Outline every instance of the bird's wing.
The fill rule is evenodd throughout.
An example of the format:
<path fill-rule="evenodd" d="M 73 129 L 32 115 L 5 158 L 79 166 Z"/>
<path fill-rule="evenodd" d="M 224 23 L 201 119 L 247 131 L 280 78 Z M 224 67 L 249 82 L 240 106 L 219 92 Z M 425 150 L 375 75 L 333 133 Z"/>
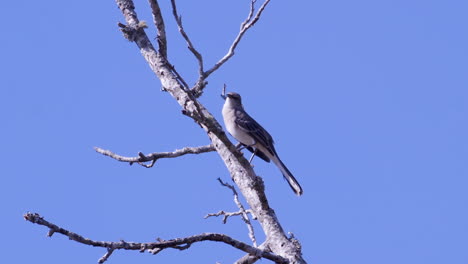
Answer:
<path fill-rule="evenodd" d="M 254 139 L 256 143 L 260 144 L 266 148 L 272 155 L 276 155 L 276 153 L 273 146 L 274 142 L 270 134 L 259 124 L 251 117 L 244 111 L 238 110 L 236 112 L 236 117 L 235 121 L 239 128 L 243 130 L 247 133 Z"/>

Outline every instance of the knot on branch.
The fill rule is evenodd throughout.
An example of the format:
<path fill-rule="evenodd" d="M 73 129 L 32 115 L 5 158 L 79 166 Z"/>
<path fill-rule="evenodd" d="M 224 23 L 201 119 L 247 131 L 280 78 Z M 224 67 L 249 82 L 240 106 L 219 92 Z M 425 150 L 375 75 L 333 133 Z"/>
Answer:
<path fill-rule="evenodd" d="M 140 30 L 147 28 L 147 25 L 145 21 L 140 21 L 136 26 L 132 26 L 123 24 L 119 22 L 118 25 L 123 34 L 125 38 L 131 42 L 134 42 Z"/>
<path fill-rule="evenodd" d="M 288 232 L 289 236 L 288 240 L 294 245 L 294 247 L 298 249 L 299 250 L 303 249 L 302 248 L 302 245 L 300 243 L 298 239 L 296 239 L 296 238 L 292 232 Z"/>

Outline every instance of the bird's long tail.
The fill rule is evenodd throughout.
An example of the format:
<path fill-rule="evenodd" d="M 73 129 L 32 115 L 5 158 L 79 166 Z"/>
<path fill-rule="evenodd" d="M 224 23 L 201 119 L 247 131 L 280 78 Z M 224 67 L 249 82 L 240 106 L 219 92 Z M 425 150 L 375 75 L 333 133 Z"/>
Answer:
<path fill-rule="evenodd" d="M 272 156 L 272 160 L 280 170 L 285 178 L 292 189 L 298 196 L 302 195 L 303 191 L 302 187 L 300 185 L 293 175 L 292 174 L 280 159 L 277 155 L 273 157 Z"/>

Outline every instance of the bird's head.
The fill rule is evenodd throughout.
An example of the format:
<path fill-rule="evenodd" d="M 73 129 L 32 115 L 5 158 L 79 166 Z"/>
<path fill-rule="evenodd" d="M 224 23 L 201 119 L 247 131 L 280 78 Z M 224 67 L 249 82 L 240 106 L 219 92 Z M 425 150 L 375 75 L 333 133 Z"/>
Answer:
<path fill-rule="evenodd" d="M 241 96 L 237 93 L 233 92 L 230 92 L 225 95 L 222 95 L 222 96 L 225 100 L 224 108 L 225 107 L 230 107 L 243 108 L 241 100 Z"/>
<path fill-rule="evenodd" d="M 237 93 L 233 92 L 229 92 L 227 95 L 227 98 L 233 100 L 231 101 L 235 101 L 241 103 L 241 96 Z"/>

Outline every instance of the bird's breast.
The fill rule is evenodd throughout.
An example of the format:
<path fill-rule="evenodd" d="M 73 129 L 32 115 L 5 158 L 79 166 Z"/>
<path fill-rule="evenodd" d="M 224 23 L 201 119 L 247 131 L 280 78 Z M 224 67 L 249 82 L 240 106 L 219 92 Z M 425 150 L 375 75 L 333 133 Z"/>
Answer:
<path fill-rule="evenodd" d="M 255 143 L 255 142 L 249 134 L 244 130 L 239 127 L 238 126 L 235 121 L 236 119 L 236 111 L 234 108 L 228 107 L 225 105 L 223 108 L 222 112 L 225 125 L 227 130 L 235 139 L 244 144 L 250 146 Z"/>

